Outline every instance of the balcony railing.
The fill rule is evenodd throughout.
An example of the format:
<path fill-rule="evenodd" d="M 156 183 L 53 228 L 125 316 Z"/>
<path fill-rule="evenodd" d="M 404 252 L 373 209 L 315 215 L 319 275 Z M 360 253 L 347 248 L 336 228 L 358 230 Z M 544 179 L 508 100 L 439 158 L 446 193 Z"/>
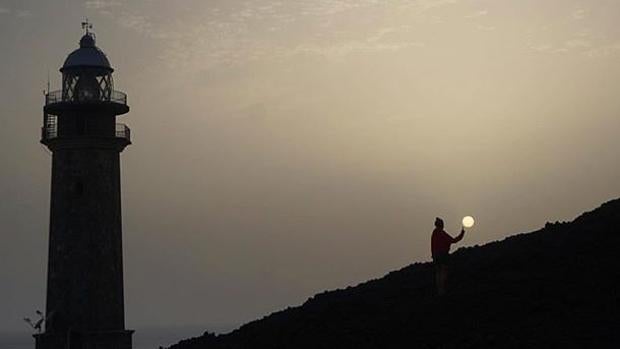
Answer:
<path fill-rule="evenodd" d="M 126 139 L 129 143 L 131 140 L 131 131 L 129 127 L 127 125 L 118 123 L 116 125 L 116 138 Z"/>
<path fill-rule="evenodd" d="M 42 127 L 42 136 L 41 134 L 42 141 L 48 141 L 59 138 L 58 129 L 56 123 L 48 123 L 48 125 Z M 118 139 L 126 140 L 127 142 L 131 142 L 131 130 L 127 125 L 118 123 L 120 124 L 116 124 L 115 134 L 115 138 Z M 97 135 L 85 135 L 81 136 L 76 136 L 78 137 L 83 138 L 87 137 L 92 138 L 102 137 Z"/>
<path fill-rule="evenodd" d="M 125 105 L 127 104 L 127 95 L 124 93 L 116 90 L 108 91 L 108 93 L 99 93 L 95 95 L 77 94 L 63 93 L 62 89 L 61 90 L 53 91 L 46 94 L 46 105 L 67 102 L 83 103 L 96 102 L 111 102 L 120 104 Z"/>

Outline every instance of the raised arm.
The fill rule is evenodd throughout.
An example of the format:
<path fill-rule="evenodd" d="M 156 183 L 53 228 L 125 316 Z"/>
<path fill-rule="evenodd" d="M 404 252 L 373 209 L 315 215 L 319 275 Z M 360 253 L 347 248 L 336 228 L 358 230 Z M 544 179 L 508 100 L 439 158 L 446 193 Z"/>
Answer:
<path fill-rule="evenodd" d="M 463 227 L 460 233 L 456 238 L 452 238 L 452 243 L 456 243 L 462 240 L 464 236 L 465 232 L 464 228 Z"/>

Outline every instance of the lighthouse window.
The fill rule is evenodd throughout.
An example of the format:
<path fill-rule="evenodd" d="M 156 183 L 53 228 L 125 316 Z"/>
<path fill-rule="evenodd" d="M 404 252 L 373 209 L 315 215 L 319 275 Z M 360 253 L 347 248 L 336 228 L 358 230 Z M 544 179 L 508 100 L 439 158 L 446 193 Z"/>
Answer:
<path fill-rule="evenodd" d="M 97 77 L 91 74 L 83 73 L 79 78 L 76 85 L 76 89 L 78 93 L 80 102 L 81 101 L 99 100 L 100 85 L 99 80 L 98 82 Z"/>

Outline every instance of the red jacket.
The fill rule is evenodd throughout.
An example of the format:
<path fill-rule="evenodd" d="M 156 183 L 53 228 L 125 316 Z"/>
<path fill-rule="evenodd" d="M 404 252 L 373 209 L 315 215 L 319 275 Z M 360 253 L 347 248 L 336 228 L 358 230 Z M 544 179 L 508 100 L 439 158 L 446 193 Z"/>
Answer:
<path fill-rule="evenodd" d="M 459 242 L 464 236 L 464 231 L 462 230 L 460 234 L 455 238 L 453 238 L 442 229 L 436 228 L 435 229 L 432 234 L 431 243 L 431 251 L 433 257 L 449 253 L 451 244 Z"/>

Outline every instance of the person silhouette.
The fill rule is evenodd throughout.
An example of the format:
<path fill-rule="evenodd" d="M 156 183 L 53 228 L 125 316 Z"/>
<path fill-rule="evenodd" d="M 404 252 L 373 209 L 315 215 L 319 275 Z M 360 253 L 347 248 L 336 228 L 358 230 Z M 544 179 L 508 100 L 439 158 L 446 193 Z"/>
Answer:
<path fill-rule="evenodd" d="M 435 221 L 435 228 L 432 233 L 431 242 L 431 251 L 433 260 L 435 267 L 435 279 L 437 290 L 437 294 L 441 296 L 446 293 L 446 285 L 448 270 L 448 259 L 451 245 L 460 241 L 463 239 L 465 232 L 464 228 L 461 229 L 461 233 L 455 238 L 454 238 L 444 231 L 444 222 L 441 218 L 437 217 Z"/>

